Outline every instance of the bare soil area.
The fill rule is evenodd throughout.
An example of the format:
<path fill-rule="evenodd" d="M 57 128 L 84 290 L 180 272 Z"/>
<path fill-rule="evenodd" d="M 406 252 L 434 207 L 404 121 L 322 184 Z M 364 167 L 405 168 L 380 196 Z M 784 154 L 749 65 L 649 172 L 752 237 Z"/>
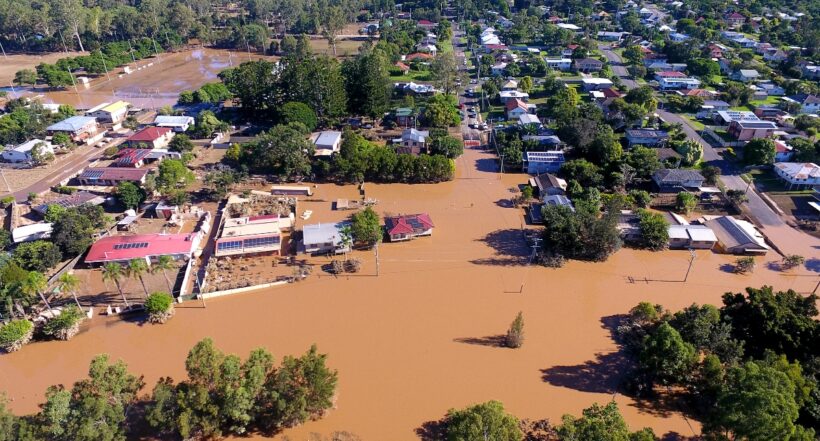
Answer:
<path fill-rule="evenodd" d="M 35 412 L 49 384 L 70 384 L 85 375 L 91 357 L 102 352 L 127 362 L 131 371 L 145 375 L 148 394 L 158 378 L 168 375 L 181 379 L 186 353 L 198 340 L 210 335 L 223 350 L 245 356 L 253 347 L 266 347 L 277 357 L 303 353 L 313 343 L 329 355 L 329 364 L 340 372 L 337 405 L 324 419 L 283 432 L 290 440 L 309 440 L 311 433 L 352 432 L 367 440 L 417 440 L 423 424 L 442 418 L 449 409 L 496 398 L 520 418 L 548 418 L 557 424 L 563 415 L 615 397 L 631 428 L 651 427 L 659 434 L 696 435 L 699 423 L 682 417 L 677 407 L 638 402 L 617 392 L 628 363 L 610 335 L 620 316 L 643 299 L 677 310 L 694 302 L 719 304 L 722 293 L 765 284 L 807 292 L 815 286 L 816 274 L 804 269 L 786 274 L 768 269 L 765 263 L 780 259 L 774 255 L 758 259 L 758 270 L 744 277 L 726 271 L 735 258 L 699 250 L 687 283 L 681 283 L 689 262 L 688 251 L 649 252 L 624 249 L 604 263 L 571 262 L 557 270 L 525 265 L 530 251 L 523 239 L 523 211 L 509 207 L 510 188 L 526 182 L 526 175 L 496 175 L 493 155 L 470 149 L 457 161 L 457 180 L 437 185 L 365 185 L 366 197 L 379 199 L 378 213 L 429 213 L 436 227 L 433 236 L 402 243 L 380 244 L 378 274 L 373 250 L 352 253 L 364 262 L 361 273 L 336 277 L 316 270 L 304 282 L 201 303 L 195 300 L 178 306 L 176 316 L 166 325 L 146 325 L 100 317 L 70 342 L 39 342 L 0 358 L 0 388 L 7 392 L 15 412 Z M 354 186 L 319 185 L 310 201 L 299 202 L 299 211 L 315 211 L 308 223 L 337 221 L 351 213 L 330 210 L 334 198 L 357 199 L 358 191 Z M 525 318 L 525 341 L 522 349 L 510 350 L 494 344 L 520 310 Z M 140 289 L 132 280 L 128 290 L 138 294 Z M 321 264 L 326 258 L 316 257 L 311 262 Z M 645 278 L 664 282 L 636 282 Z"/>

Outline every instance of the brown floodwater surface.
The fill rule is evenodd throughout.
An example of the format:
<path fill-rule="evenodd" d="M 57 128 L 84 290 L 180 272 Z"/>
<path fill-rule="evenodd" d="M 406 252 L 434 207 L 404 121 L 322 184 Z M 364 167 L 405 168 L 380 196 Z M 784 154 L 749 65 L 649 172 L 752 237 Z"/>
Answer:
<path fill-rule="evenodd" d="M 16 412 L 35 412 L 48 384 L 70 384 L 85 375 L 90 358 L 102 352 L 127 362 L 131 371 L 145 375 L 147 394 L 160 376 L 183 377 L 186 352 L 200 339 L 209 335 L 223 351 L 245 355 L 254 347 L 266 347 L 279 361 L 284 355 L 301 353 L 314 343 L 329 356 L 329 365 L 339 371 L 337 406 L 322 419 L 284 432 L 292 440 L 306 440 L 311 432 L 351 431 L 366 440 L 414 440 L 421 424 L 442 418 L 448 409 L 493 399 L 503 401 L 508 410 L 521 418 L 548 418 L 556 424 L 564 413 L 578 414 L 585 407 L 615 398 L 631 428 L 652 427 L 659 435 L 671 432 L 689 435 L 699 432 L 699 423 L 684 418 L 676 409 L 648 407 L 615 392 L 624 372 L 624 362 L 610 333 L 615 317 L 644 299 L 676 310 L 694 302 L 719 304 L 722 293 L 765 284 L 807 292 L 816 284 L 818 275 L 802 270 L 787 275 L 767 269 L 765 263 L 779 259 L 774 255 L 758 259 L 758 270 L 742 277 L 720 269 L 735 259 L 699 250 L 687 284 L 681 283 L 690 259 L 687 251 L 652 252 L 623 249 L 603 263 L 570 262 L 558 270 L 522 265 L 530 252 L 522 240 L 522 212 L 508 206 L 509 188 L 526 180 L 525 175 L 497 175 L 490 154 L 470 149 L 459 160 L 456 181 L 434 185 L 366 185 L 367 196 L 379 199 L 379 213 L 430 213 L 436 226 L 434 236 L 405 243 L 384 243 L 379 247 L 380 274 L 377 278 L 374 252 L 356 252 L 364 262 L 362 273 L 336 278 L 316 269 L 305 282 L 209 301 L 204 309 L 197 300 L 183 304 L 168 325 L 152 326 L 96 317 L 89 329 L 68 342 L 37 342 L 16 353 L 0 356 L 0 390 L 6 390 Z M 337 220 L 349 213 L 327 211 L 331 199 L 355 196 L 354 188 L 320 184 L 313 198 L 326 200 L 299 205 L 315 211 L 313 220 Z M 512 350 L 493 346 L 494 337 L 503 334 L 518 311 L 524 311 L 525 341 L 522 349 Z M 631 282 L 629 278 L 667 280 L 671 282 Z"/>

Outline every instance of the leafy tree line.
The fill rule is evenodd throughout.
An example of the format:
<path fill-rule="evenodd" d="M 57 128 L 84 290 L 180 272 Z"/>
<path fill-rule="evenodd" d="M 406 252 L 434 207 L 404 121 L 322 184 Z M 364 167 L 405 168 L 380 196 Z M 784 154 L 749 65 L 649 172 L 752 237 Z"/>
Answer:
<path fill-rule="evenodd" d="M 10 412 L 5 401 L 0 401 L 0 432 L 4 440 L 17 441 L 43 439 L 62 441 L 122 440 L 135 435 L 137 430 L 146 424 L 164 439 L 211 439 L 257 432 L 269 434 L 321 417 L 332 407 L 336 391 L 337 373 L 326 366 L 326 354 L 319 354 L 315 346 L 300 357 L 286 356 L 277 367 L 272 355 L 264 349 L 254 349 L 244 361 L 237 356 L 223 354 L 207 337 L 192 348 L 185 362 L 187 378 L 177 383 L 167 377 L 160 380 L 148 396 L 140 395 L 145 385 L 142 377 L 129 372 L 126 364 L 121 361 L 112 362 L 107 355 L 96 356 L 91 362 L 87 378 L 76 382 L 69 390 L 62 385 L 49 387 L 40 411 L 36 414 L 19 417 Z"/>
<path fill-rule="evenodd" d="M 33 138 L 44 138 L 48 126 L 75 114 L 75 109 L 67 105 L 60 106 L 58 112 L 54 113 L 44 108 L 40 102 L 22 98 L 8 101 L 5 106 L 6 115 L 0 119 L 0 144 L 4 145 L 21 143 Z M 55 135 L 54 144 L 67 146 L 70 142 Z"/>
<path fill-rule="evenodd" d="M 745 293 L 725 293 L 721 308 L 710 305 L 693 305 L 675 313 L 668 312 L 661 306 L 643 302 L 633 308 L 617 332 L 624 346 L 637 362 L 637 371 L 630 375 L 629 390 L 643 396 L 655 396 L 672 387 L 684 389 L 690 408 L 704 420 L 704 434 L 716 439 L 781 440 L 813 440 L 820 420 L 820 394 L 817 387 L 820 376 L 819 349 L 820 326 L 815 319 L 817 312 L 815 295 L 804 296 L 791 290 L 775 292 L 770 286 L 747 288 Z"/>

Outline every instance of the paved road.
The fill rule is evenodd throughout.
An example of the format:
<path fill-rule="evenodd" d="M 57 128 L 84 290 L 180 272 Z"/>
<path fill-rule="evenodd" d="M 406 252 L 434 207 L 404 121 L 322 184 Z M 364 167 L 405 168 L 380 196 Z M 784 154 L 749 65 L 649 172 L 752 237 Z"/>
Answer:
<path fill-rule="evenodd" d="M 19 203 L 27 200 L 28 194 L 33 193 L 40 193 L 45 191 L 67 178 L 74 175 L 80 170 L 101 157 L 104 149 L 89 146 L 85 146 L 59 159 L 57 163 L 49 165 L 52 169 L 50 174 L 43 179 L 27 187 L 11 193 Z M 6 190 L 0 197 L 9 194 Z"/>
<path fill-rule="evenodd" d="M 731 164 L 723 159 L 712 146 L 701 137 L 689 124 L 685 119 L 674 113 L 659 109 L 655 112 L 666 122 L 680 124 L 687 137 L 703 146 L 703 158 L 705 162 L 719 167 L 722 173 L 720 180 L 727 189 L 732 189 L 746 192 L 748 199 L 746 206 L 750 214 L 764 230 L 764 234 L 774 243 L 781 252 L 787 254 L 799 254 L 805 257 L 817 255 L 820 251 L 820 241 L 812 236 L 805 234 L 789 226 L 763 199 L 756 191 L 740 178 L 738 170 Z M 629 89 L 637 87 L 636 83 L 628 78 L 629 74 L 623 64 L 620 56 L 612 51 L 609 46 L 601 45 L 599 49 L 609 61 L 614 73 L 620 77 L 624 85 Z"/>

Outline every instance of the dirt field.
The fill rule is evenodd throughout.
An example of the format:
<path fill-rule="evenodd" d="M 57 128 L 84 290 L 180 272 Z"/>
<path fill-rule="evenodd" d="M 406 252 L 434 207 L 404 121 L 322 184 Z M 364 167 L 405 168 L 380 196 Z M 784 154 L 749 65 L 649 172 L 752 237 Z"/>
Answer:
<path fill-rule="evenodd" d="M 765 263 L 779 259 L 775 255 L 759 258 L 756 272 L 742 277 L 724 270 L 735 258 L 699 251 L 687 284 L 670 281 L 682 280 L 690 258 L 686 251 L 647 252 L 623 249 L 605 263 L 571 262 L 558 271 L 525 264 L 529 251 L 522 239 L 522 212 L 508 206 L 509 188 L 526 181 L 525 175 L 497 175 L 491 154 L 469 149 L 458 161 L 458 179 L 438 185 L 366 185 L 366 196 L 380 200 L 376 210 L 383 214 L 428 212 L 436 226 L 434 236 L 405 243 L 384 243 L 379 247 L 380 274 L 377 278 L 374 252 L 354 252 L 364 263 L 362 273 L 338 278 L 318 271 L 301 283 L 227 298 L 209 300 L 205 309 L 197 300 L 178 306 L 177 316 L 164 326 L 150 326 L 100 317 L 70 342 L 33 343 L 17 353 L 0 356 L 0 388 L 7 392 L 15 412 L 35 412 L 48 384 L 68 384 L 85 375 L 91 357 L 102 352 L 126 361 L 133 372 L 145 375 L 147 394 L 160 376 L 170 375 L 180 380 L 187 351 L 200 339 L 210 335 L 223 350 L 245 356 L 252 348 L 264 346 L 277 357 L 305 352 L 313 342 L 329 356 L 329 364 L 339 371 L 338 406 L 322 420 L 283 432 L 290 440 L 306 440 L 313 432 L 327 435 L 336 430 L 351 431 L 366 440 L 416 440 L 422 424 L 442 418 L 448 409 L 496 398 L 520 418 L 548 418 L 557 423 L 564 412 L 578 414 L 582 408 L 612 399 L 626 362 L 610 336 L 619 316 L 644 299 L 675 310 L 695 302 L 719 304 L 722 293 L 765 284 L 807 292 L 813 288 L 818 276 L 803 269 L 787 275 L 767 269 Z M 699 431 L 699 423 L 683 418 L 676 408 L 653 408 L 617 393 L 615 398 L 631 428 L 653 427 L 658 435 L 670 434 L 693 435 Z M 299 211 L 314 210 L 310 223 L 341 220 L 351 213 L 330 211 L 331 202 L 338 197 L 356 198 L 356 188 L 320 185 L 310 202 L 299 203 Z M 511 350 L 493 345 L 519 311 L 524 311 L 526 340 L 522 349 Z M 668 282 L 629 282 L 649 278 Z"/>
<path fill-rule="evenodd" d="M 83 55 L 83 53 L 75 52 L 67 53 L 63 52 L 40 55 L 9 55 L 5 58 L 0 58 L 0 86 L 4 88 L 10 86 L 16 72 L 25 69 L 33 69 L 38 65 L 42 63 L 54 63 L 61 58 Z"/>
<path fill-rule="evenodd" d="M 104 75 L 94 80 L 87 86 L 80 86 L 77 92 L 73 87 L 63 91 L 45 92 L 39 88 L 35 90 L 25 90 L 23 94 L 30 95 L 44 94 L 44 102 L 69 104 L 86 109 L 102 103 L 122 99 L 137 107 L 157 108 L 176 103 L 179 93 L 184 90 L 193 90 L 208 82 L 218 81 L 217 74 L 225 69 L 251 59 L 272 58 L 243 52 L 209 49 L 198 49 L 173 53 L 163 54 L 159 57 L 142 60 L 135 64 L 136 70 L 130 74 L 123 74 L 120 68 L 110 74 L 110 80 Z"/>

